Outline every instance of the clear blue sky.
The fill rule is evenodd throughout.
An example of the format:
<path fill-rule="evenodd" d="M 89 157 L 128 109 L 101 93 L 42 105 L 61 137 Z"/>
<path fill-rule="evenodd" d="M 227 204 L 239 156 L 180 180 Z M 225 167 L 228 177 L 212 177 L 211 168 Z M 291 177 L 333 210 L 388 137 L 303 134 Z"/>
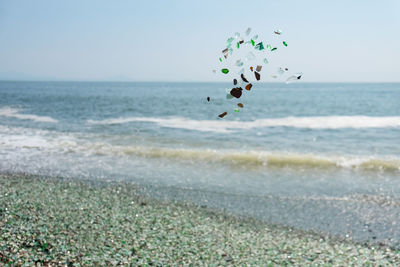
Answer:
<path fill-rule="evenodd" d="M 282 29 L 290 43 L 290 48 L 282 58 L 303 72 L 305 81 L 314 82 L 400 82 L 400 1 L 396 0 L 296 1 L 177 1 L 69 1 L 38 0 L 34 1 L 0 0 L 0 79 L 45 80 L 180 81 L 218 81 L 210 70 L 216 67 L 219 52 L 223 49 L 226 39 L 236 31 L 242 32 L 249 26 L 262 36 L 268 36 L 274 28 Z"/>

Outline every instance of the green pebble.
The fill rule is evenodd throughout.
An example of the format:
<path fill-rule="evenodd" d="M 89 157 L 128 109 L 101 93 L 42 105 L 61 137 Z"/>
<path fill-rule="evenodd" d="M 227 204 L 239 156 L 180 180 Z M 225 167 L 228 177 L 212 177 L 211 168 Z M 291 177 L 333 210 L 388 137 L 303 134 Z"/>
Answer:
<path fill-rule="evenodd" d="M 229 73 L 229 70 L 225 68 L 220 70 L 222 71 L 221 72 L 225 74 Z"/>

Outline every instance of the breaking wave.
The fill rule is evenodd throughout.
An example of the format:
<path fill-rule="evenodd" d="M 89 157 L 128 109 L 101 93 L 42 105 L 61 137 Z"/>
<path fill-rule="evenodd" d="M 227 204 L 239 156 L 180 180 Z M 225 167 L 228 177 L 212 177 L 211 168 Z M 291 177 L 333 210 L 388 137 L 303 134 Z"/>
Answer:
<path fill-rule="evenodd" d="M 24 153 L 28 153 L 31 149 L 33 154 L 39 151 L 57 153 L 67 153 L 74 157 L 86 156 L 108 156 L 115 157 L 115 161 L 120 157 L 138 157 L 147 158 L 186 161 L 190 163 L 202 162 L 207 163 L 217 163 L 235 167 L 260 168 L 284 168 L 327 169 L 331 168 L 348 169 L 355 169 L 379 171 L 400 171 L 400 159 L 394 156 L 390 157 L 380 158 L 369 156 L 341 155 L 329 155 L 307 154 L 273 151 L 237 150 L 215 149 L 176 148 L 166 147 L 157 147 L 149 145 L 117 145 L 102 141 L 90 135 L 63 134 L 42 130 L 23 128 L 16 128 L 0 126 L 0 150 L 8 151 L 15 151 L 18 149 L 24 149 Z"/>
<path fill-rule="evenodd" d="M 135 117 L 108 119 L 99 121 L 91 120 L 86 121 L 90 124 L 99 124 L 106 125 L 121 124 L 133 122 L 146 122 L 155 123 L 163 127 L 186 129 L 188 130 L 205 131 L 227 133 L 237 130 L 268 127 L 290 127 L 299 128 L 322 129 L 331 129 L 352 128 L 356 129 L 363 128 L 379 128 L 400 127 L 400 116 L 386 117 L 354 116 L 321 116 L 319 117 L 290 117 L 280 118 L 260 119 L 252 121 L 239 121 L 217 120 L 194 120 L 180 117 L 168 118 L 142 117 Z"/>
<path fill-rule="evenodd" d="M 22 111 L 19 109 L 7 107 L 2 107 L 4 108 L 0 108 L 0 116 L 7 117 L 11 117 L 24 120 L 32 120 L 38 122 L 46 122 L 55 123 L 59 122 L 55 119 L 47 116 L 39 116 L 32 114 L 22 114 L 18 112 Z"/>

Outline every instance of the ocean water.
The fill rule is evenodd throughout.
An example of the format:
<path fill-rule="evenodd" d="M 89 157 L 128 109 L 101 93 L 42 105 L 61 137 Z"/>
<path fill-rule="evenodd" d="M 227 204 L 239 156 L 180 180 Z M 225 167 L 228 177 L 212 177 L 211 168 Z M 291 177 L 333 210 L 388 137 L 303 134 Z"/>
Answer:
<path fill-rule="evenodd" d="M 102 180 L 121 180 L 140 184 L 154 197 L 186 201 L 286 225 L 341 235 L 350 235 L 357 239 L 379 240 L 393 244 L 400 240 L 400 231 L 396 223 L 400 217 L 400 84 L 378 83 L 337 83 L 255 84 L 250 92 L 246 91 L 240 99 L 226 99 L 226 91 L 232 85 L 223 83 L 149 83 L 65 82 L 13 82 L 1 81 L 0 86 L 0 172 L 27 173 Z M 225 111 L 229 114 L 221 120 L 217 115 Z M 237 102 L 243 103 L 244 107 L 235 112 Z"/>

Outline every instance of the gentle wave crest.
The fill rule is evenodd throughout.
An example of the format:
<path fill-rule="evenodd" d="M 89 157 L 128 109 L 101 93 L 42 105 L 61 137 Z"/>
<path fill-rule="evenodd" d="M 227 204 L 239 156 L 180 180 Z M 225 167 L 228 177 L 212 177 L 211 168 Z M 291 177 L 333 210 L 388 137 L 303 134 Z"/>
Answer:
<path fill-rule="evenodd" d="M 55 123 L 59 122 L 55 119 L 47 116 L 40 116 L 32 114 L 24 114 L 18 113 L 22 110 L 18 109 L 9 107 L 2 107 L 4 108 L 0 108 L 0 116 L 18 118 L 16 119 L 28 120 L 32 120 L 38 122 L 46 122 Z"/>
<path fill-rule="evenodd" d="M 316 169 L 353 169 L 379 171 L 400 171 L 400 159 L 396 157 L 377 158 L 365 156 L 339 155 L 324 155 L 266 151 L 255 151 L 212 149 L 177 148 L 163 147 L 159 147 L 140 145 L 116 145 L 101 141 L 89 141 L 97 139 L 96 136 L 79 136 L 75 134 L 61 134 L 49 131 L 35 129 L 19 128 L 0 126 L 0 149 L 10 149 L 14 151 L 17 149 L 28 149 L 23 153 L 28 153 L 31 148 L 35 154 L 37 150 L 60 153 L 76 153 L 79 158 L 79 155 L 90 156 L 108 156 L 115 157 L 115 161 L 120 157 L 130 157 L 130 156 L 147 158 L 186 161 L 193 164 L 197 162 L 222 164 L 235 167 L 256 168 L 293 168 Z"/>
<path fill-rule="evenodd" d="M 106 125 L 121 124 L 133 122 L 146 122 L 155 123 L 163 127 L 176 128 L 200 131 L 205 131 L 227 133 L 237 130 L 268 127 L 290 127 L 299 128 L 322 129 L 331 129 L 352 128 L 356 129 L 363 128 L 379 128 L 400 127 L 400 116 L 386 117 L 354 116 L 322 116 L 318 117 L 290 117 L 280 118 L 260 119 L 252 121 L 239 121 L 217 120 L 194 120 L 180 117 L 170 118 L 138 117 L 119 118 L 102 120 L 97 121 L 93 120 L 88 120 L 88 124 L 97 124 Z"/>

